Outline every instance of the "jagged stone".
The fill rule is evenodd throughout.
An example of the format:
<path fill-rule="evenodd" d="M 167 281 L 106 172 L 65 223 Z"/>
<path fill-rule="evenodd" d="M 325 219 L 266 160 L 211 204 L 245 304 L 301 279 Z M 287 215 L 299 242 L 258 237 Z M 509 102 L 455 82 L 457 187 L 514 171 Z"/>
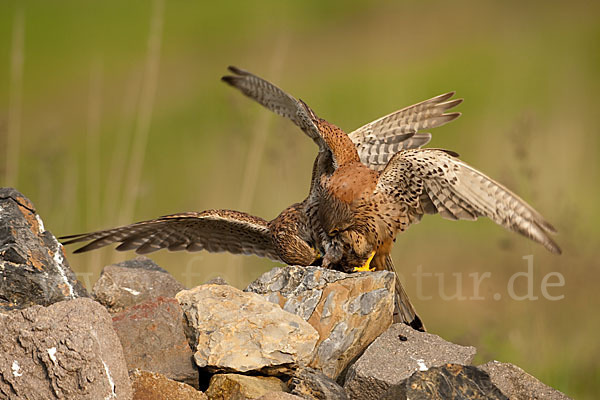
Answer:
<path fill-rule="evenodd" d="M 538 399 L 559 400 L 569 399 L 569 397 L 555 389 L 546 385 L 520 368 L 512 364 L 495 361 L 491 361 L 485 364 L 477 366 L 488 373 L 493 383 L 507 396 L 512 400 Z"/>
<path fill-rule="evenodd" d="M 439 367 L 433 367 L 423 371 L 416 371 L 410 378 L 406 379 L 399 384 L 391 387 L 379 398 L 383 400 L 402 400 L 406 399 L 417 400 L 440 400 L 453 399 L 476 400 L 509 400 L 492 382 L 487 373 L 473 366 L 466 366 L 455 364 L 446 364 Z"/>
<path fill-rule="evenodd" d="M 199 286 L 193 289 L 179 292 L 176 297 L 183 309 L 188 326 L 187 335 L 195 350 L 194 358 L 197 365 L 211 371 L 240 372 L 259 370 L 270 373 L 287 372 L 298 365 L 306 365 L 310 360 L 319 335 L 313 327 L 296 315 L 283 311 L 279 306 L 269 302 L 257 294 L 244 292 L 231 286 L 210 284 Z"/>
<path fill-rule="evenodd" d="M 286 386 L 280 379 L 273 377 L 250 376 L 235 374 L 217 374 L 212 377 L 210 381 L 209 387 L 206 392 L 211 400 L 225 400 L 238 399 L 242 400 L 251 399 L 257 399 L 270 392 L 284 392 L 288 390 Z"/>
<path fill-rule="evenodd" d="M 172 380 L 159 373 L 136 369 L 131 372 L 130 377 L 132 382 L 133 394 L 133 400 L 208 400 L 206 394 L 197 390 L 190 385 Z"/>
<path fill-rule="evenodd" d="M 121 342 L 128 369 L 138 369 L 162 374 L 167 378 L 187 383 L 197 388 L 199 379 L 198 371 L 193 359 L 193 355 L 184 331 L 184 319 L 182 310 L 177 300 L 173 298 L 158 297 L 158 298 L 136 305 L 127 308 L 121 312 L 113 315 L 113 325 Z"/>
<path fill-rule="evenodd" d="M 139 256 L 140 257 L 104 267 L 100 277 L 94 286 L 93 291 L 93 296 L 111 312 L 119 312 L 132 305 L 139 304 L 160 296 L 167 297 L 174 297 L 177 293 L 185 288 L 166 271 L 147 258 Z"/>
<path fill-rule="evenodd" d="M 110 316 L 103 306 L 87 297 L 56 303 L 47 307 L 38 306 L 0 313 L 0 398 L 19 399 L 42 399 L 57 398 L 80 399 L 102 399 L 106 398 L 131 399 L 131 386 L 127 373 L 127 369 L 119 339 L 113 329 Z"/>
<path fill-rule="evenodd" d="M 63 247 L 50 232 L 45 230 L 42 220 L 36 212 L 33 204 L 24 196 L 13 188 L 0 188 L 0 309 L 6 310 L 24 308 L 36 305 L 47 306 L 56 302 L 81 297 L 88 297 L 87 291 L 76 278 L 66 259 Z"/>
<path fill-rule="evenodd" d="M 278 267 L 264 274 L 248 286 L 246 290 L 263 295 L 266 299 L 281 306 L 284 310 L 297 314 L 307 321 L 318 331 L 320 336 L 315 355 L 309 366 L 320 370 L 330 378 L 337 379 L 351 361 L 360 354 L 378 336 L 389 327 L 392 321 L 394 302 L 394 273 L 385 271 L 348 274 L 316 267 L 293 267 Z"/>
<path fill-rule="evenodd" d="M 321 372 L 311 368 L 306 367 L 302 367 L 296 370 L 289 383 L 291 393 L 300 396 L 305 399 L 318 400 L 347 400 L 348 398 L 344 389 L 334 381 Z"/>
<path fill-rule="evenodd" d="M 476 352 L 476 348 L 462 346 L 448 342 L 435 335 L 417 331 L 404 324 L 400 323 L 393 325 L 373 342 L 356 362 L 350 366 L 344 385 L 345 390 L 350 398 L 363 399 L 379 399 L 390 386 L 398 385 L 404 380 L 408 378 L 416 371 L 451 363 L 466 365 L 470 364 Z"/>

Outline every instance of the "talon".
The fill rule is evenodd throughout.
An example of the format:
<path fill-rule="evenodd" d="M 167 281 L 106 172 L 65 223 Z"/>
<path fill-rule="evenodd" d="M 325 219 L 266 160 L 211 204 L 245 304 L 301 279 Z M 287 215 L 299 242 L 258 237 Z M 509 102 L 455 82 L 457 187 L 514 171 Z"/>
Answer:
<path fill-rule="evenodd" d="M 362 267 L 355 267 L 353 271 L 356 272 L 375 271 L 373 270 L 375 269 L 370 267 L 370 263 L 372 260 L 375 254 L 375 251 L 373 251 Z"/>

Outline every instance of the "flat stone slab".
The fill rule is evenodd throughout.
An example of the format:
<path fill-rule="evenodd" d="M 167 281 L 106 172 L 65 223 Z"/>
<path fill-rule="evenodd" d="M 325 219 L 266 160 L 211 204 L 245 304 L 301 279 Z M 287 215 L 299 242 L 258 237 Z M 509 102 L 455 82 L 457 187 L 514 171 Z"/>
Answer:
<path fill-rule="evenodd" d="M 561 392 L 543 383 L 520 368 L 512 364 L 495 361 L 491 361 L 478 367 L 488 373 L 493 383 L 507 396 L 511 399 L 517 400 L 534 399 L 564 400 L 570 398 Z"/>
<path fill-rule="evenodd" d="M 402 323 L 393 325 L 370 345 L 359 359 L 349 368 L 344 387 L 350 398 L 371 399 L 380 399 L 383 394 L 390 386 L 397 385 L 417 371 L 424 371 L 432 367 L 441 366 L 448 363 L 466 365 L 470 364 L 476 352 L 476 348 L 462 346 L 448 342 L 433 334 L 417 331 Z"/>
<path fill-rule="evenodd" d="M 337 379 L 351 361 L 364 351 L 367 346 L 391 325 L 393 316 L 395 275 L 391 272 L 385 271 L 357 273 L 351 274 L 315 267 L 288 266 L 290 267 L 277 267 L 266 273 L 249 285 L 246 290 L 263 295 L 268 300 L 279 305 L 285 310 L 300 316 L 314 327 L 320 335 L 316 351 L 310 366 L 321 371 L 330 378 Z"/>
<path fill-rule="evenodd" d="M 188 326 L 186 333 L 195 352 L 194 358 L 197 365 L 210 371 L 243 372 L 263 370 L 270 373 L 288 372 L 299 365 L 305 365 L 310 361 L 319 336 L 313 327 L 301 318 L 283 310 L 277 305 L 269 302 L 255 293 L 247 293 L 228 285 L 208 284 L 180 292 L 176 296 L 184 312 Z"/>
<path fill-rule="evenodd" d="M 49 399 L 53 398 L 76 399 L 132 399 L 131 387 L 121 345 L 112 325 L 111 317 L 103 306 L 87 297 L 56 303 L 47 307 L 35 306 L 25 309 L 0 313 L 0 398 L 19 399 Z"/>

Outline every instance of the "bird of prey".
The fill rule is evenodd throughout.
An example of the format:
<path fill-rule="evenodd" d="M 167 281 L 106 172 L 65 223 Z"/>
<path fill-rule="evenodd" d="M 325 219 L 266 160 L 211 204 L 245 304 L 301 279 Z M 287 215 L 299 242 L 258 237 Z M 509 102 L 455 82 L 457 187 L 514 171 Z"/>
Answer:
<path fill-rule="evenodd" d="M 318 145 L 319 151 L 313 167 L 313 174 L 310 193 L 305 202 L 310 224 L 326 234 L 313 238 L 324 255 L 323 265 L 356 269 L 395 270 L 390 251 L 397 234 L 420 220 L 424 214 L 438 213 L 445 218 L 455 220 L 473 220 L 485 216 L 507 229 L 517 232 L 543 245 L 551 252 L 560 254 L 561 250 L 549 235 L 557 231 L 534 209 L 511 191 L 457 158 L 458 154 L 447 150 L 418 148 L 429 141 L 430 135 L 418 133 L 419 130 L 439 126 L 458 117 L 459 113 L 443 113 L 463 100 L 448 100 L 454 93 L 449 93 L 388 115 L 347 135 L 338 127 L 318 117 L 310 107 L 267 81 L 239 68 L 229 67 L 234 75 L 222 77 L 225 81 L 265 107 L 291 120 Z M 405 320 L 421 323 L 411 307 L 401 311 Z M 415 146 L 407 146 L 406 140 L 415 140 Z M 402 134 L 406 135 L 401 141 L 395 142 Z"/>

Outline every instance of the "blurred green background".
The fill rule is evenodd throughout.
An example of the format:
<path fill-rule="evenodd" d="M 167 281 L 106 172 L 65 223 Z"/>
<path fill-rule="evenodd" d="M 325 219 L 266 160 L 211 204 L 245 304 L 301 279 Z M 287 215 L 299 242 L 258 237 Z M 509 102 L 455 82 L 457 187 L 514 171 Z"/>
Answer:
<path fill-rule="evenodd" d="M 0 186 L 15 186 L 33 201 L 47 226 L 56 236 L 100 229 L 177 212 L 221 208 L 240 209 L 269 219 L 307 194 L 316 147 L 291 123 L 269 113 L 219 81 L 230 63 L 256 72 L 309 103 L 319 115 L 349 131 L 384 114 L 450 90 L 465 98 L 460 119 L 435 131 L 431 146 L 457 150 L 463 159 L 516 191 L 556 225 L 564 255 L 555 257 L 533 243 L 487 222 L 453 222 L 430 216 L 398 238 L 393 257 L 403 273 L 407 289 L 429 330 L 449 340 L 478 347 L 477 363 L 494 359 L 515 363 L 543 381 L 577 398 L 594 398 L 600 387 L 599 350 L 598 241 L 600 237 L 599 186 L 598 94 L 600 87 L 600 9 L 597 2 L 379 1 L 228 2 L 142 1 L 1 1 L 0 7 Z M 188 287 L 219 275 L 241 288 L 276 264 L 260 258 L 201 253 L 170 253 L 163 251 L 150 256 Z M 94 284 L 103 265 L 135 255 L 107 250 L 90 254 L 69 256 L 70 263 L 87 286 Z M 517 301 L 508 297 L 507 284 L 513 274 L 527 270 L 526 255 L 533 255 L 533 290 L 538 299 Z M 563 275 L 565 286 L 549 288 L 550 295 L 565 297 L 555 302 L 542 297 L 541 282 L 550 271 Z M 482 284 L 477 301 L 470 274 L 492 274 Z M 436 274 L 425 279 L 420 294 L 414 271 Z M 516 293 L 525 294 L 528 284 L 517 278 Z M 446 298 L 459 290 L 466 299 Z"/>

